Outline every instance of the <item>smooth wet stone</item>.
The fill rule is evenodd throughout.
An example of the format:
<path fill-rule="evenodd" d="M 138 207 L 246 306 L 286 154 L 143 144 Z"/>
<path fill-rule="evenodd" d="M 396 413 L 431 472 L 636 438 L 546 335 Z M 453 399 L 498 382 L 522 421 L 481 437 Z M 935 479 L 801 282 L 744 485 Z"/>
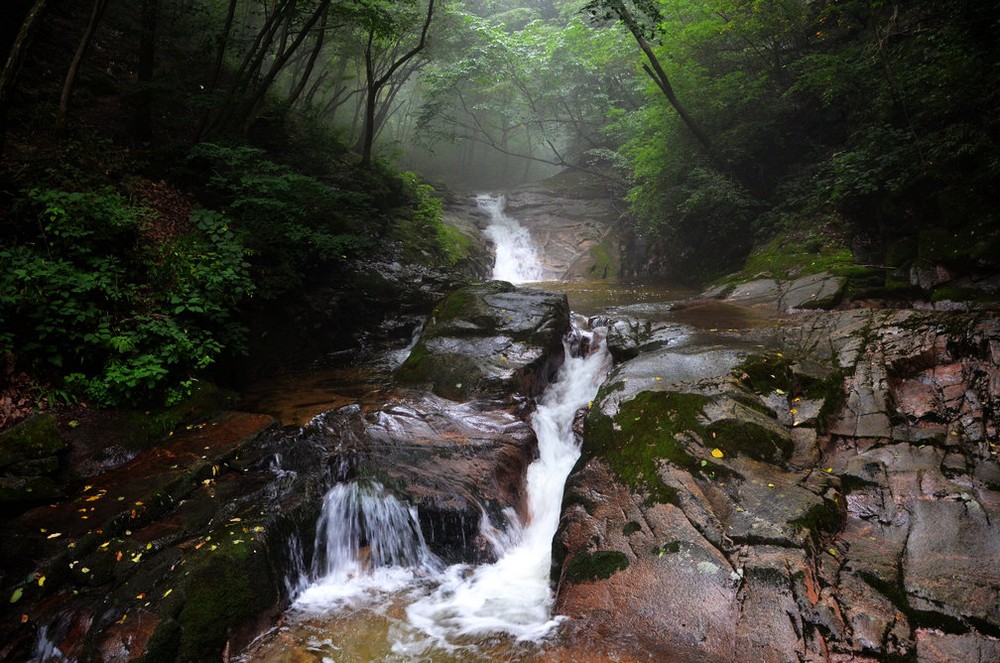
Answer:
<path fill-rule="evenodd" d="M 536 436 L 529 425 L 509 411 L 472 404 L 461 404 L 433 395 L 411 393 L 400 397 L 378 409 L 364 412 L 355 406 L 320 414 L 303 432 L 303 440 L 321 444 L 333 451 L 342 481 L 360 477 L 377 481 L 399 499 L 417 507 L 427 543 L 435 553 L 448 562 L 478 563 L 493 560 L 493 550 L 481 534 L 480 525 L 485 513 L 496 525 L 506 525 L 504 511 L 511 508 L 523 518 L 528 518 L 523 494 L 525 473 L 536 452 Z"/>
<path fill-rule="evenodd" d="M 608 349 L 615 361 L 621 362 L 653 350 L 683 344 L 691 334 L 691 329 L 683 325 L 663 323 L 656 323 L 628 316 L 619 316 L 612 320 L 608 321 L 606 342 Z"/>
<path fill-rule="evenodd" d="M 783 289 L 780 300 L 780 307 L 786 310 L 810 308 L 827 309 L 837 304 L 844 294 L 847 282 L 846 278 L 834 276 L 828 273 L 820 273 L 799 278 L 786 285 Z"/>
<path fill-rule="evenodd" d="M 508 399 L 516 393 L 528 396 L 539 395 L 553 378 L 563 359 L 562 338 L 570 329 L 567 296 L 514 286 L 505 282 L 496 281 L 456 290 L 437 304 L 410 355 L 395 374 L 395 381 L 405 385 L 429 385 L 435 394 L 452 400 L 461 401 L 477 398 Z"/>

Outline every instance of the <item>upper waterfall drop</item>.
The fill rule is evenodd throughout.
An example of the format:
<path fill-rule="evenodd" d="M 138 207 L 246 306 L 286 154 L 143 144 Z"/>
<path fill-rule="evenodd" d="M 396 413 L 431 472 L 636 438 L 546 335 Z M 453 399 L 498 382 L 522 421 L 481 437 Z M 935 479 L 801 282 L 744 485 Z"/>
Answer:
<path fill-rule="evenodd" d="M 478 206 L 490 215 L 490 224 L 485 230 L 486 236 L 493 242 L 496 252 L 492 278 L 516 283 L 536 282 L 546 280 L 545 270 L 540 262 L 537 249 L 528 230 L 505 213 L 505 198 L 501 195 L 479 194 L 476 199 Z"/>

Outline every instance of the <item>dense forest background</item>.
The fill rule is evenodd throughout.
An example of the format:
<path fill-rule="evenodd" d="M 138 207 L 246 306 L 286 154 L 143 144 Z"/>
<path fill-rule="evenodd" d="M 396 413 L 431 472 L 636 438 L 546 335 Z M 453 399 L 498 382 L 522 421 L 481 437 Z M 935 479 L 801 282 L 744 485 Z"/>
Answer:
<path fill-rule="evenodd" d="M 7 0 L 0 32 L 0 134 L 3 150 L 0 182 L 0 350 L 6 382 L 4 417 L 15 417 L 25 389 L 34 390 L 33 404 L 82 398 L 99 405 L 182 400 L 197 377 L 274 342 L 265 319 L 302 320 L 286 311 L 307 309 L 316 289 L 356 278 L 358 262 L 388 259 L 459 271 L 468 257 L 469 240 L 441 223 L 442 193 L 517 185 L 567 169 L 598 174 L 620 201 L 628 273 L 702 283 L 734 271 L 778 277 L 830 269 L 862 278 L 881 297 L 913 293 L 912 270 L 940 267 L 975 276 L 995 272 L 1000 251 L 997 196 L 1000 7 L 993 1 L 794 0 L 495 0 L 92 0 Z"/>

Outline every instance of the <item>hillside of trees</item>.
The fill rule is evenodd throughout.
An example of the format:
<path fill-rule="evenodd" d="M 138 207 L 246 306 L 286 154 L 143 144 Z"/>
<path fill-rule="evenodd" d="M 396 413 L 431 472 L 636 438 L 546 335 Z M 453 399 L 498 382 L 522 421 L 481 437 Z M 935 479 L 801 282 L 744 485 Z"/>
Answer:
<path fill-rule="evenodd" d="M 739 270 L 781 276 L 826 268 L 852 272 L 885 297 L 911 288 L 911 270 L 939 266 L 978 278 L 996 272 L 1000 243 L 996 192 L 1000 10 L 994 1 L 784 0 L 531 0 L 140 0 L 10 0 L 0 34 L 0 136 L 3 148 L 0 199 L 0 349 L 8 382 L 28 385 L 47 400 L 86 399 L 103 405 L 183 398 L 195 377 L 253 347 L 262 313 L 300 300 L 321 274 L 328 284 L 358 260 L 406 258 L 448 268 L 463 260 L 463 242 L 440 223 L 441 201 L 412 171 L 458 190 L 505 187 L 570 168 L 606 177 L 621 202 L 629 273 L 699 283 Z"/>

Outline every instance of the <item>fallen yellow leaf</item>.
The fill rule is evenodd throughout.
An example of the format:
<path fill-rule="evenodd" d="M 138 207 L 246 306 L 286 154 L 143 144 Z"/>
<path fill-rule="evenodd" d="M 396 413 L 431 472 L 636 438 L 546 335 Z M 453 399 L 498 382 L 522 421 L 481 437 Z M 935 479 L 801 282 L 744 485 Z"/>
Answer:
<path fill-rule="evenodd" d="M 711 455 L 715 458 L 722 458 L 725 456 L 724 455 L 723 451 L 718 448 L 714 448 L 711 452 Z"/>

